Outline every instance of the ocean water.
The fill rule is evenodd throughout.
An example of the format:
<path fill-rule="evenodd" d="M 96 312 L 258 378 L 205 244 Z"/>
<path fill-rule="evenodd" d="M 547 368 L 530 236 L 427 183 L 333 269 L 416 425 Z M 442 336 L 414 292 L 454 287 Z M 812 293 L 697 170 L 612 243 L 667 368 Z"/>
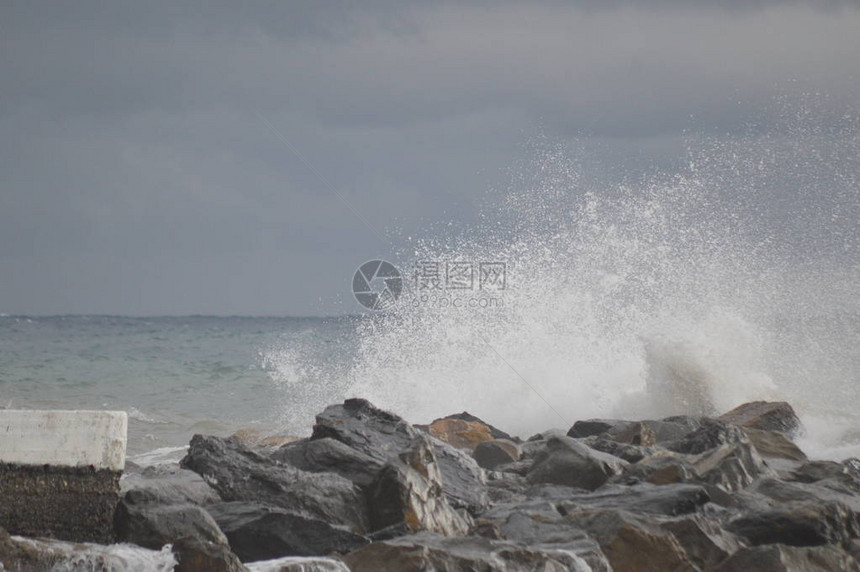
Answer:
<path fill-rule="evenodd" d="M 578 419 L 593 417 L 651 418 L 681 413 L 713 415 L 753 399 L 789 400 L 807 426 L 801 444 L 812 457 L 838 459 L 860 455 L 860 123 L 848 112 L 840 123 L 820 116 L 821 110 L 794 107 L 786 115 L 784 128 L 766 134 L 751 128 L 747 137 L 691 139 L 676 168 L 627 177 L 590 156 L 587 147 L 537 140 L 526 151 L 527 158 L 512 167 L 509 188 L 487 191 L 478 225 L 460 229 L 443 222 L 417 237 L 388 229 L 396 255 L 390 260 L 404 275 L 404 291 L 393 308 L 336 318 L 170 317 L 134 318 L 102 316 L 0 317 L 0 408 L 120 408 L 130 414 L 129 453 L 134 461 L 149 463 L 178 458 L 193 433 L 229 434 L 239 428 L 254 427 L 265 433 L 308 434 L 316 412 L 347 397 L 362 396 L 419 424 L 464 409 L 522 437 L 550 427 L 567 427 Z M 482 287 L 481 264 L 502 265 L 505 280 Z M 469 288 L 443 274 L 451 265 L 471 268 Z"/>

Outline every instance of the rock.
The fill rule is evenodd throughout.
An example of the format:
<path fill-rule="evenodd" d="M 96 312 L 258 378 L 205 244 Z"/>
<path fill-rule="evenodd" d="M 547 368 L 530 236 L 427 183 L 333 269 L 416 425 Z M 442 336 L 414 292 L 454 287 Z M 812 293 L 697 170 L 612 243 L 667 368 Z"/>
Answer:
<path fill-rule="evenodd" d="M 286 557 L 267 561 L 257 562 L 248 566 L 250 572 L 350 572 L 347 566 L 340 560 L 333 558 L 311 557 Z"/>
<path fill-rule="evenodd" d="M 608 432 L 608 436 L 613 440 L 620 443 L 642 446 L 650 446 L 655 444 L 656 440 L 656 434 L 647 424 L 640 422 L 631 423 L 624 427 L 618 427 L 614 428 Z"/>
<path fill-rule="evenodd" d="M 263 456 L 232 440 L 209 436 L 194 435 L 187 454 L 180 463 L 182 467 L 195 471 L 217 490 L 221 498 L 226 501 L 252 501 L 277 506 L 334 524 L 347 526 L 354 532 L 361 534 L 367 529 L 367 515 L 363 492 L 351 482 L 338 475 L 326 473 L 308 473 Z"/>
<path fill-rule="evenodd" d="M 403 450 L 409 448 L 413 440 L 421 434 L 397 415 L 378 409 L 364 399 L 348 399 L 341 405 L 330 406 L 317 416 L 311 439 L 333 438 L 383 464 Z M 444 489 L 449 501 L 454 508 L 466 508 L 474 514 L 483 510 L 489 502 L 486 492 L 484 472 L 469 455 L 435 438 L 431 438 L 442 475 Z"/>
<path fill-rule="evenodd" d="M 519 438 L 512 436 L 477 417 L 465 411 L 464 412 L 447 416 L 443 418 L 434 420 L 434 423 L 443 419 L 453 419 L 477 423 L 488 427 L 491 435 L 493 439 L 504 439 L 516 442 L 520 442 Z"/>
<path fill-rule="evenodd" d="M 603 452 L 620 458 L 630 463 L 637 463 L 645 458 L 655 454 L 655 448 L 619 442 L 612 439 L 607 436 L 593 436 L 582 440 L 582 443 L 595 450 Z"/>
<path fill-rule="evenodd" d="M 496 472 L 501 472 L 514 474 L 524 476 L 527 474 L 533 463 L 531 459 L 521 460 L 516 462 L 508 463 L 496 467 Z"/>
<path fill-rule="evenodd" d="M 829 461 L 814 461 L 806 463 L 794 470 L 787 479 L 803 483 L 817 483 L 825 487 L 842 492 L 860 494 L 860 466 L 853 458 L 840 463 Z"/>
<path fill-rule="evenodd" d="M 199 540 L 227 546 L 227 539 L 209 514 L 202 508 L 196 505 L 188 504 L 165 505 L 151 504 L 135 504 L 125 499 L 118 505 L 114 520 L 114 524 L 117 540 L 156 550 L 183 537 L 190 537 Z"/>
<path fill-rule="evenodd" d="M 345 556 L 344 560 L 352 572 L 375 572 L 428 571 L 465 572 L 503 570 L 507 572 L 532 572 L 538 570 L 543 572 L 582 571 L 588 570 L 587 565 L 580 560 L 573 565 L 561 561 L 552 553 L 515 543 L 478 537 L 447 537 L 431 533 L 424 532 L 414 535 L 370 544 Z M 571 555 L 557 554 L 568 562 L 576 562 Z"/>
<path fill-rule="evenodd" d="M 479 443 L 492 440 L 493 438 L 489 427 L 480 423 L 455 419 L 444 419 L 433 422 L 427 429 L 430 435 L 457 448 L 471 452 Z"/>
<path fill-rule="evenodd" d="M 462 516 L 449 505 L 444 494 L 441 474 L 435 454 L 428 437 L 417 437 L 411 447 L 389 461 L 379 473 L 369 488 L 367 495 L 371 528 L 375 531 L 404 523 L 411 533 L 426 530 L 449 536 L 467 534 L 471 524 L 469 519 Z"/>
<path fill-rule="evenodd" d="M 133 504 L 190 504 L 203 505 L 221 502 L 219 495 L 202 477 L 193 471 L 182 469 L 175 465 L 163 465 L 143 468 L 140 472 L 132 475 L 125 475 L 120 482 L 121 490 L 124 499 Z"/>
<path fill-rule="evenodd" d="M 349 531 L 346 527 L 332 525 L 318 519 L 311 518 L 282 508 L 247 502 L 231 502 L 207 506 L 208 510 L 226 536 L 234 553 L 244 562 L 272 559 L 287 556 L 318 556 L 351 551 L 369 542 L 367 538 Z"/>
<path fill-rule="evenodd" d="M 661 443 L 681 439 L 686 435 L 698 429 L 702 423 L 702 418 L 690 416 L 680 415 L 665 418 L 661 420 L 656 420 L 642 421 L 655 432 L 656 443 Z"/>
<path fill-rule="evenodd" d="M 843 504 L 834 502 L 822 503 L 809 503 L 797 502 L 775 506 L 768 510 L 749 513 L 731 520 L 726 526 L 728 530 L 744 538 L 752 545 L 773 544 L 784 544 L 794 546 L 815 546 L 825 544 L 837 544 L 848 545 L 852 539 L 860 536 L 860 522 L 854 512 Z"/>
<path fill-rule="evenodd" d="M 658 486 L 643 483 L 631 486 L 609 485 L 593 493 L 570 495 L 558 502 L 556 508 L 562 515 L 590 509 L 623 509 L 629 512 L 671 516 L 675 516 L 693 513 L 710 500 L 710 496 L 703 486 L 692 484 L 673 484 Z"/>
<path fill-rule="evenodd" d="M 632 424 L 628 421 L 609 419 L 589 419 L 585 420 L 576 421 L 566 434 L 566 436 L 574 438 L 582 438 L 600 435 L 607 433 L 611 430 L 619 428 L 623 429 Z"/>
<path fill-rule="evenodd" d="M 531 513 L 513 512 L 498 527 L 504 538 L 522 543 L 532 547 L 548 550 L 557 550 L 570 553 L 585 561 L 594 572 L 611 572 L 611 568 L 598 543 L 591 538 L 582 530 L 572 526 L 562 520 L 558 514 L 550 516 Z"/>
<path fill-rule="evenodd" d="M 683 517 L 662 521 L 658 524 L 662 529 L 672 533 L 693 563 L 703 570 L 710 570 L 740 549 L 741 545 L 735 536 L 721 528 L 718 522 L 693 513 Z"/>
<path fill-rule="evenodd" d="M 246 572 L 246 568 L 242 564 L 236 555 L 231 552 L 227 547 L 222 545 L 203 541 L 195 538 L 182 538 L 173 543 L 172 549 L 178 563 L 174 570 L 176 572 Z"/>
<path fill-rule="evenodd" d="M 561 437 L 568 436 L 566 431 L 562 429 L 558 428 L 553 428 L 536 434 L 529 437 L 526 443 L 538 441 L 545 441 L 553 437 Z M 522 445 L 525 451 L 525 444 Z"/>
<path fill-rule="evenodd" d="M 807 456 L 792 441 L 788 439 L 784 433 L 777 431 L 770 431 L 751 428 L 746 428 L 745 432 L 761 457 L 766 458 L 770 458 L 785 459 L 804 462 L 807 461 Z"/>
<path fill-rule="evenodd" d="M 671 451 L 686 454 L 700 454 L 727 444 L 734 445 L 743 442 L 749 442 L 748 438 L 741 428 L 724 422 L 706 419 L 699 428 L 689 433 L 679 440 L 665 443 L 664 447 Z"/>
<path fill-rule="evenodd" d="M 472 454 L 478 465 L 485 469 L 491 470 L 501 465 L 518 461 L 522 454 L 520 447 L 512 441 L 504 439 L 496 439 L 494 440 L 481 442 L 475 448 Z"/>
<path fill-rule="evenodd" d="M 744 427 L 765 430 L 781 431 L 791 436 L 798 434 L 802 427 L 801 423 L 793 409 L 787 402 L 774 402 L 756 401 L 743 404 L 718 417 L 718 420 Z"/>
<path fill-rule="evenodd" d="M 812 483 L 787 482 L 773 478 L 765 478 L 755 483 L 749 490 L 754 493 L 765 497 L 777 503 L 804 502 L 816 503 L 839 502 L 849 507 L 860 517 L 860 496 L 849 490 L 842 490 L 826 485 L 835 483 L 829 479 Z"/>
<path fill-rule="evenodd" d="M 258 429 L 252 428 L 244 428 L 239 430 L 229 437 L 234 440 L 251 449 L 273 450 L 293 442 L 301 440 L 300 437 L 288 435 L 274 435 L 264 436 Z"/>
<path fill-rule="evenodd" d="M 717 572 L 830 572 L 834 571 L 851 572 L 860 572 L 860 567 L 854 559 L 846 553 L 835 548 L 826 546 L 803 548 L 776 544 L 741 549 L 714 569 Z"/>
<path fill-rule="evenodd" d="M 556 437 L 548 440 L 544 449 L 535 456 L 534 462 L 527 475 L 529 483 L 549 483 L 572 486 L 590 490 L 594 490 L 602 485 L 612 476 L 621 472 L 627 463 L 619 458 L 593 450 L 569 437 Z"/>
<path fill-rule="evenodd" d="M 690 560 L 674 535 L 664 530 L 658 525 L 642 517 L 621 510 L 605 509 L 571 514 L 564 520 L 588 532 L 589 536 L 597 541 L 608 560 L 614 572 L 639 572 L 645 570 L 665 570 L 697 572 L 698 568 Z"/>
<path fill-rule="evenodd" d="M 348 446 L 332 438 L 323 438 L 312 440 L 304 440 L 288 444 L 274 452 L 270 457 L 305 471 L 314 472 L 328 472 L 337 474 L 362 487 L 368 486 L 373 480 L 376 474 L 382 467 L 383 463 Z"/>
<path fill-rule="evenodd" d="M 657 485 L 688 482 L 697 480 L 698 476 L 690 458 L 686 456 L 665 451 L 660 451 L 629 466 L 622 475 L 612 478 L 612 482 L 625 483 L 645 482 Z"/>

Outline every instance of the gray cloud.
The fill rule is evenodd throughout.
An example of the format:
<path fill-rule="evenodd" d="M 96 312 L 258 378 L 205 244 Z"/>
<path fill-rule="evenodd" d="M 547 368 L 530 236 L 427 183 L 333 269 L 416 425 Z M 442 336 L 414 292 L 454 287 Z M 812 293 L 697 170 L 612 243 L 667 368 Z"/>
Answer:
<path fill-rule="evenodd" d="M 779 129 L 780 96 L 823 91 L 835 110 L 856 102 L 860 91 L 860 6 L 855 2 L 755 2 L 738 9 L 733 2 L 654 2 L 433 3 L 336 3 L 112 3 L 103 5 L 6 3 L 0 8 L 0 282 L 0 312 L 30 312 L 317 314 L 352 310 L 349 299 L 340 302 L 353 268 L 370 256 L 390 254 L 396 245 L 383 244 L 366 225 L 412 235 L 438 219 L 473 224 L 485 190 L 507 185 L 509 164 L 523 156 L 523 143 L 538 132 L 566 141 L 583 135 L 601 157 L 639 167 L 673 162 L 685 133 L 724 134 Z"/>

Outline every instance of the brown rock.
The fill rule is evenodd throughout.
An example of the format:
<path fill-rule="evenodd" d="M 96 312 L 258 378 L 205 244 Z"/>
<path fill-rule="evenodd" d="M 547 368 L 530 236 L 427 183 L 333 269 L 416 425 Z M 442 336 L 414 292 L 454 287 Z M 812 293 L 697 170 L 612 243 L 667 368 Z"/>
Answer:
<path fill-rule="evenodd" d="M 225 546 L 188 537 L 177 540 L 171 547 L 178 563 L 174 570 L 176 572 L 246 572 L 247 568 L 242 564 L 238 557 Z"/>
<path fill-rule="evenodd" d="M 466 421 L 458 419 L 442 419 L 431 424 L 428 429 L 429 434 L 457 448 L 473 451 L 479 443 L 494 440 L 490 428 L 477 422 Z"/>
<path fill-rule="evenodd" d="M 651 446 L 655 444 L 656 440 L 655 431 L 642 422 L 635 422 L 621 428 L 610 430 L 608 433 L 612 440 L 621 443 L 643 446 Z"/>
<path fill-rule="evenodd" d="M 735 537 L 721 528 L 718 523 L 696 514 L 661 522 L 660 527 L 673 534 L 694 564 L 705 570 L 710 570 L 740 549 L 741 545 Z"/>
<path fill-rule="evenodd" d="M 855 560 L 844 551 L 829 546 L 807 547 L 802 548 L 778 544 L 743 548 L 715 568 L 715 572 L 829 572 L 833 571 L 852 572 L 860 572 L 860 567 Z"/>
<path fill-rule="evenodd" d="M 807 461 L 807 457 L 800 448 L 791 441 L 784 433 L 777 431 L 771 431 L 752 428 L 745 428 L 744 430 L 762 458 L 772 458 L 785 459 L 804 462 Z"/>
<path fill-rule="evenodd" d="M 595 512 L 586 512 L 570 514 L 565 520 L 589 533 L 599 544 L 615 572 L 667 571 L 685 571 L 694 572 L 698 570 L 697 566 L 690 560 L 674 535 L 642 517 L 618 510 L 603 510 Z"/>
<path fill-rule="evenodd" d="M 781 431 L 790 435 L 796 434 L 802 426 L 799 419 L 790 404 L 786 402 L 773 402 L 757 401 L 743 404 L 718 417 L 718 420 L 744 427 L 749 427 L 757 429 Z"/>
<path fill-rule="evenodd" d="M 501 439 L 497 439 L 490 441 L 485 441 L 478 444 L 475 448 L 472 454 L 479 465 L 485 469 L 492 470 L 501 465 L 518 461 L 522 455 L 519 445 L 509 440 Z"/>
<path fill-rule="evenodd" d="M 410 448 L 388 462 L 368 489 L 368 502 L 371 530 L 378 531 L 403 524 L 411 532 L 426 530 L 449 536 L 467 534 L 471 524 L 470 519 L 460 514 L 448 504 L 442 486 L 442 478 L 434 450 L 427 437 L 419 436 Z"/>

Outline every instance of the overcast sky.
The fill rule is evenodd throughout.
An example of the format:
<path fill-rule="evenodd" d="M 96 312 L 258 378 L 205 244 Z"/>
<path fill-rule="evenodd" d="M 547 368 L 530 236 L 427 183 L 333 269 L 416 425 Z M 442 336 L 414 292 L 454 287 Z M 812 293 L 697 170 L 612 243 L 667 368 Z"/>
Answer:
<path fill-rule="evenodd" d="M 604 157 L 635 168 L 673 163 L 690 133 L 732 135 L 755 124 L 768 130 L 774 102 L 786 94 L 823 92 L 835 106 L 860 101 L 860 2 L 749 2 L 740 10 L 733 1 L 409 2 L 380 0 L 367 2 L 108 2 L 1 2 L 0 7 L 0 312 L 37 314 L 102 313 L 133 315 L 197 314 L 314 315 L 355 311 L 348 290 L 352 273 L 361 262 L 396 250 L 377 236 L 422 234 L 442 220 L 468 227 L 488 190 L 506 187 L 534 137 L 592 143 Z"/>

